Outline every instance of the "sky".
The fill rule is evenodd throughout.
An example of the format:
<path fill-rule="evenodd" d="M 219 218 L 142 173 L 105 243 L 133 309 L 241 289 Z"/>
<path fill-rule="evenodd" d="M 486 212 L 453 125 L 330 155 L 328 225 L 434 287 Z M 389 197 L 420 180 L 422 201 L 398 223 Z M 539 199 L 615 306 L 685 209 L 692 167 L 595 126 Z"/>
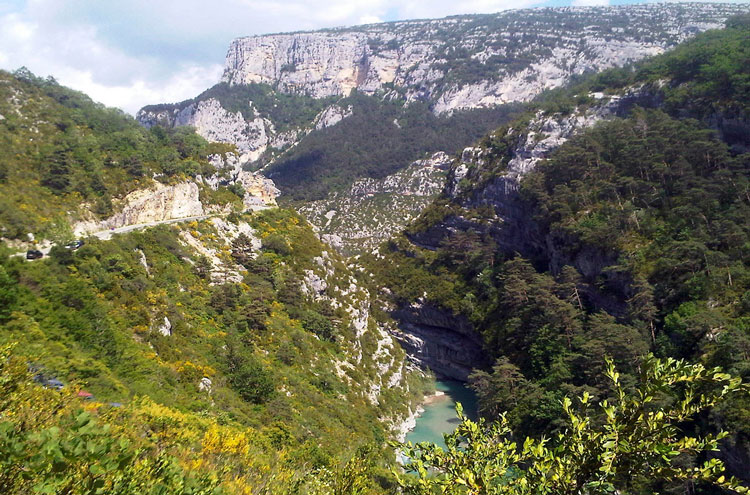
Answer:
<path fill-rule="evenodd" d="M 383 0 L 331 0 L 325 1 L 275 0 L 0 0 L 0 69 L 11 70 L 24 66 L 39 76 L 53 76 L 62 84 L 87 93 L 94 99 L 132 114 L 146 104 L 176 102 L 193 97 L 218 82 L 221 76 L 225 54 L 231 40 L 237 37 L 276 32 L 293 31 L 419 18 L 437 18 L 455 14 L 490 13 L 513 8 L 559 5 L 605 5 L 611 3 L 634 3 L 630 0 Z"/>

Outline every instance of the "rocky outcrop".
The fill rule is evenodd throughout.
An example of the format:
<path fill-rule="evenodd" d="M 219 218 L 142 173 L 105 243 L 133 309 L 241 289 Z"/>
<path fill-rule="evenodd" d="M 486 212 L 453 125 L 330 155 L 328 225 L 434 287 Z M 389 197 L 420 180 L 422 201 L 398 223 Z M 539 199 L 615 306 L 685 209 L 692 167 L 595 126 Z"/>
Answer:
<path fill-rule="evenodd" d="M 106 221 L 107 226 L 116 228 L 128 225 L 153 222 L 170 219 L 204 215 L 205 210 L 199 199 L 199 186 L 193 182 L 184 182 L 168 186 L 156 183 L 154 189 L 136 191 L 126 196 L 123 202 L 124 206 L 120 212 Z"/>
<path fill-rule="evenodd" d="M 719 26 L 728 16 L 748 10 L 743 6 L 694 4 L 686 5 L 660 5 L 519 10 L 484 16 L 458 16 L 440 20 L 412 21 L 369 25 L 355 28 L 246 37 L 233 40 L 227 54 L 223 80 L 232 84 L 267 83 L 284 92 L 304 94 L 317 98 L 348 94 L 354 89 L 368 94 L 395 89 L 409 101 L 430 101 L 438 114 L 460 109 L 486 107 L 513 101 L 528 101 L 543 90 L 561 86 L 572 76 L 620 65 L 658 53 L 700 31 Z"/>
<path fill-rule="evenodd" d="M 163 323 L 157 328 L 157 332 L 163 336 L 168 337 L 172 336 L 172 325 L 170 321 L 166 315 L 163 320 Z"/>
<path fill-rule="evenodd" d="M 245 191 L 243 202 L 246 210 L 254 210 L 261 209 L 276 205 L 276 198 L 281 193 L 275 186 L 273 181 L 259 174 L 252 173 L 245 171 L 241 171 L 235 179 L 242 186 Z"/>
<path fill-rule="evenodd" d="M 312 268 L 305 269 L 301 282 L 302 293 L 314 300 L 324 302 L 336 310 L 341 310 L 346 316 L 345 322 L 348 326 L 348 333 L 337 338 L 340 345 L 348 349 L 349 358 L 338 363 L 338 376 L 348 382 L 356 379 L 367 390 L 365 396 L 370 403 L 378 405 L 380 395 L 383 390 L 397 388 L 407 392 L 408 388 L 405 358 L 404 354 L 385 323 L 376 320 L 372 315 L 372 305 L 375 299 L 360 279 L 361 266 L 352 265 L 347 267 L 338 253 L 324 251 L 314 259 Z M 365 349 L 369 350 L 369 354 L 364 355 Z M 366 377 L 367 382 L 362 381 Z"/>
<path fill-rule="evenodd" d="M 193 182 L 184 182 L 172 185 L 164 185 L 154 181 L 153 188 L 138 190 L 127 195 L 119 204 L 119 212 L 108 218 L 98 222 L 94 221 L 80 222 L 73 227 L 76 235 L 97 232 L 109 229 L 115 229 L 132 225 L 154 223 L 172 219 L 203 216 L 206 212 L 199 198 L 199 186 Z"/>
<path fill-rule="evenodd" d="M 351 104 L 345 109 L 337 105 L 331 105 L 322 112 L 318 117 L 315 125 L 315 129 L 318 130 L 326 128 L 335 125 L 344 119 L 352 115 L 353 110 Z"/>
<path fill-rule="evenodd" d="M 204 205 L 200 198 L 201 187 L 209 187 L 216 189 L 220 186 L 236 183 L 241 185 L 245 192 L 243 198 L 244 211 L 255 210 L 276 206 L 275 199 L 279 194 L 272 181 L 258 174 L 242 170 L 240 162 L 235 154 L 230 153 L 226 155 L 213 155 L 210 161 L 217 169 L 216 174 L 205 179 L 199 177 L 194 181 L 187 181 L 169 185 L 154 181 L 149 188 L 136 190 L 115 203 L 116 213 L 108 218 L 98 221 L 92 219 L 78 222 L 73 227 L 74 233 L 78 236 L 139 225 L 156 224 L 176 220 L 231 212 L 231 205 Z"/>
<path fill-rule="evenodd" d="M 393 315 L 399 322 L 399 331 L 393 332 L 411 359 L 424 368 L 428 368 L 440 376 L 461 381 L 467 381 L 471 371 L 487 364 L 481 336 L 474 329 L 465 317 L 454 315 L 447 311 L 421 301 L 411 305 L 394 311 Z"/>
<path fill-rule="evenodd" d="M 210 163 L 218 170 L 216 174 L 204 180 L 215 190 L 221 185 L 240 184 L 244 190 L 243 203 L 246 210 L 254 210 L 261 209 L 276 205 L 276 198 L 280 195 L 280 191 L 276 188 L 272 180 L 259 174 L 244 170 L 242 158 L 233 153 L 217 154 L 209 156 Z"/>
<path fill-rule="evenodd" d="M 176 106 L 169 109 L 154 110 L 146 109 L 139 111 L 137 118 L 142 125 L 149 127 L 159 124 L 167 127 L 188 126 L 194 127 L 197 133 L 210 142 L 219 142 L 235 144 L 239 152 L 243 163 L 257 160 L 272 143 L 274 137 L 273 124 L 255 113 L 254 118 L 246 120 L 241 112 L 229 112 L 222 107 L 219 101 L 213 98 L 190 104 L 182 108 Z M 252 110 L 252 102 L 248 102 L 249 110 Z"/>
<path fill-rule="evenodd" d="M 245 114 L 239 111 L 233 112 L 226 110 L 216 98 L 207 98 L 201 100 L 184 102 L 179 104 L 148 106 L 138 112 L 136 118 L 144 126 L 148 128 L 159 125 L 169 128 L 184 126 L 195 127 L 195 132 L 208 141 L 234 144 L 240 154 L 239 158 L 242 165 L 258 161 L 267 151 L 279 152 L 294 145 L 313 129 L 320 130 L 335 125 L 352 114 L 352 106 L 344 108 L 335 104 L 327 107 L 306 126 L 299 128 L 292 128 L 279 132 L 272 120 L 258 112 L 252 100 L 248 100 Z"/>
<path fill-rule="evenodd" d="M 427 158 L 415 161 L 406 169 L 381 179 L 366 178 L 355 181 L 346 191 L 332 193 L 325 199 L 306 203 L 298 209 L 319 230 L 322 239 L 344 254 L 356 254 L 369 251 L 399 232 L 427 206 L 442 190 L 445 182 L 446 171 L 453 159 L 441 151 Z"/>

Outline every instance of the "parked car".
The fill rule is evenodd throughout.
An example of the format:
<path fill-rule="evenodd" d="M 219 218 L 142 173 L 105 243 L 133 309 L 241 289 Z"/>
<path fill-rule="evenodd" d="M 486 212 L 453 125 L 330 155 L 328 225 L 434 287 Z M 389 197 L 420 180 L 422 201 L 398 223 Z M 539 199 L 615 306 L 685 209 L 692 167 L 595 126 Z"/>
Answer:
<path fill-rule="evenodd" d="M 81 247 L 84 243 L 82 240 L 76 240 L 68 244 L 64 247 L 71 250 L 75 250 Z"/>
<path fill-rule="evenodd" d="M 26 259 L 31 260 L 33 260 L 38 259 L 43 257 L 43 253 L 41 251 L 37 250 L 28 250 L 26 254 Z"/>
<path fill-rule="evenodd" d="M 46 388 L 52 388 L 50 389 L 60 390 L 64 388 L 64 384 L 59 380 L 55 378 L 47 378 L 43 373 L 39 372 L 33 376 L 33 380 L 41 385 Z M 30 365 L 30 370 L 34 372 L 34 367 Z"/>
<path fill-rule="evenodd" d="M 57 390 L 62 390 L 60 389 L 64 388 L 64 385 L 60 380 L 52 378 L 54 379 L 45 380 L 44 385 L 45 387 L 50 388 Z"/>

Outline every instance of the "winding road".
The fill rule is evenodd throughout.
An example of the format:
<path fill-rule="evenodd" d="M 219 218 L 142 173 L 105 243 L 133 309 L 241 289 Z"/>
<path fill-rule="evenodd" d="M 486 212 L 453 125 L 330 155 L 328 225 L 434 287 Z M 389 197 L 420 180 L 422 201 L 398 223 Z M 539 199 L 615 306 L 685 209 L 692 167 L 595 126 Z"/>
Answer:
<path fill-rule="evenodd" d="M 209 214 L 211 215 L 192 216 L 138 224 L 127 225 L 122 227 L 109 229 L 83 234 L 79 237 L 84 238 L 93 236 L 101 240 L 110 240 L 114 234 L 121 234 L 153 227 L 164 224 L 168 224 L 203 220 L 212 217 L 217 216 L 217 214 Z M 44 256 L 48 256 L 51 249 L 54 245 L 35 248 L 39 251 L 42 252 Z M 18 252 L 12 256 L 25 256 L 26 252 Z"/>
<path fill-rule="evenodd" d="M 179 218 L 147 223 L 127 225 L 122 227 L 94 232 L 83 235 L 81 237 L 86 237 L 93 236 L 103 240 L 109 240 L 114 235 L 152 227 L 164 224 L 168 224 L 192 221 L 197 221 L 209 218 L 218 215 L 213 214 L 209 215 L 185 217 Z"/>

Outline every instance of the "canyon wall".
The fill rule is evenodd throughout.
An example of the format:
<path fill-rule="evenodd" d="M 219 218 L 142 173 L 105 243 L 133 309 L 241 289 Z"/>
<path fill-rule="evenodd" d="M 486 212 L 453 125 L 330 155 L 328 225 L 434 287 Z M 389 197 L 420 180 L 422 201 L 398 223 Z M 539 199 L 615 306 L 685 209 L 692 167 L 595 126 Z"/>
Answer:
<path fill-rule="evenodd" d="M 746 8 L 728 5 L 690 4 L 653 4 L 635 6 L 538 9 L 507 11 L 492 15 L 458 16 L 436 20 L 394 22 L 320 31 L 254 36 L 235 39 L 228 49 L 223 80 L 231 84 L 268 83 L 282 92 L 303 94 L 316 98 L 347 95 L 354 90 L 368 94 L 384 91 L 392 97 L 402 96 L 408 101 L 430 101 L 436 113 L 489 106 L 515 101 L 527 101 L 546 89 L 561 86 L 573 76 L 598 71 L 660 53 L 700 31 L 720 27 L 725 18 Z"/>

